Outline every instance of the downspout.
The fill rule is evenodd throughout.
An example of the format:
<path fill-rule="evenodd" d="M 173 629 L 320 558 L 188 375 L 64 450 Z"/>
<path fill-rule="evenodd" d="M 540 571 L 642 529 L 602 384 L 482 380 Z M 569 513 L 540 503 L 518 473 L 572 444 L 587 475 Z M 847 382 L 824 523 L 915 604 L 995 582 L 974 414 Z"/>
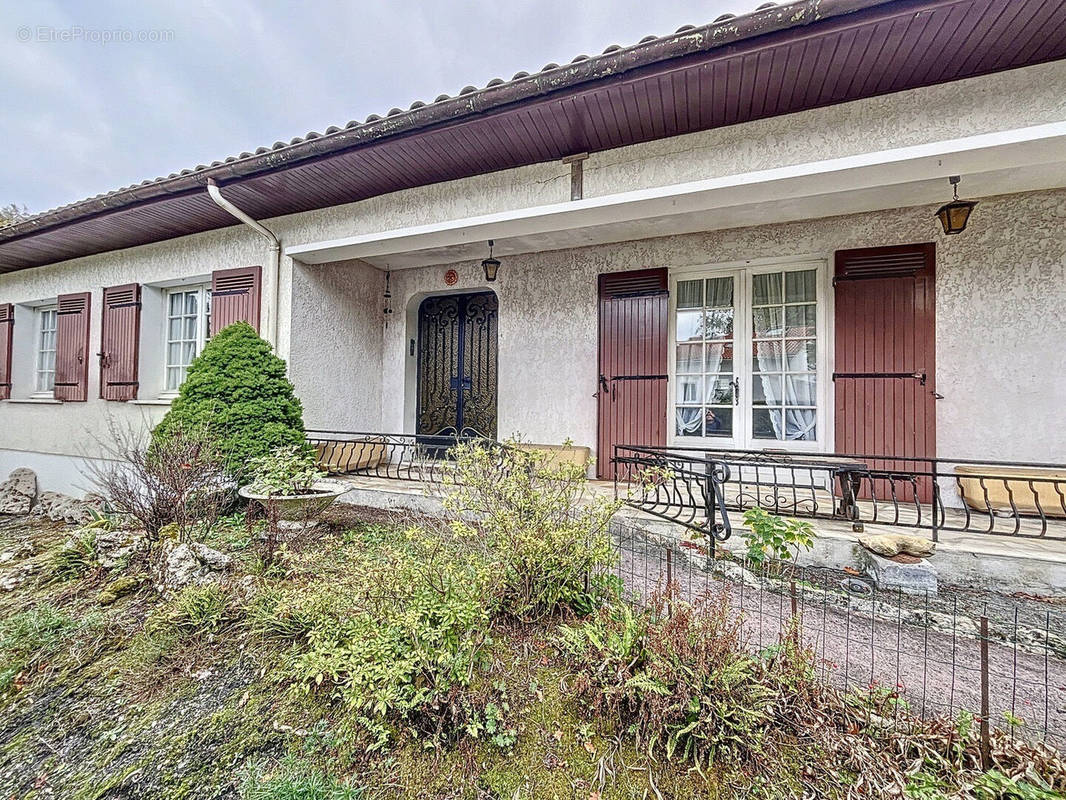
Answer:
<path fill-rule="evenodd" d="M 267 306 L 268 314 L 267 323 L 264 327 L 268 335 L 268 341 L 277 351 L 279 330 L 280 274 L 281 246 L 280 241 L 276 235 L 224 197 L 214 179 L 208 179 L 207 190 L 210 197 L 218 206 L 268 240 L 270 244 L 272 262 L 269 269 L 272 284 Z"/>

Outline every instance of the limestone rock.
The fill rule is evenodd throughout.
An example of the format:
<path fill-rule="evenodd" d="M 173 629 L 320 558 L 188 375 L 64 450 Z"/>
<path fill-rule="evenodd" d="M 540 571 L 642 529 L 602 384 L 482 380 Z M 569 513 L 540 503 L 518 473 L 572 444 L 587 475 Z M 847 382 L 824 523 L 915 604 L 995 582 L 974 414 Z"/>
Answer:
<path fill-rule="evenodd" d="M 756 589 L 760 588 L 761 584 L 757 576 L 752 572 L 736 562 L 722 559 L 714 561 L 713 571 L 715 574 L 720 575 L 732 582 L 741 583 L 750 588 Z"/>
<path fill-rule="evenodd" d="M 98 597 L 98 603 L 103 606 L 109 605 L 113 603 L 118 599 L 135 591 L 141 585 L 141 579 L 133 576 L 123 576 L 109 583 L 100 593 Z"/>
<path fill-rule="evenodd" d="M 171 540 L 164 544 L 164 554 L 158 589 L 162 592 L 172 592 L 177 591 L 189 585 L 201 585 L 221 580 L 225 571 L 230 567 L 232 560 L 229 556 L 200 543 L 176 543 Z"/>
<path fill-rule="evenodd" d="M 83 499 L 79 499 L 57 492 L 45 491 L 40 493 L 38 500 L 30 513 L 33 516 L 45 517 L 53 521 L 80 524 L 91 521 L 92 517 L 91 509 L 98 510 L 103 506 L 102 499 L 95 495 L 88 495 Z"/>
<path fill-rule="evenodd" d="M 137 552 L 146 546 L 147 542 L 143 531 L 133 531 L 120 529 L 112 531 L 101 531 L 96 534 L 94 545 L 97 557 L 101 567 L 109 569 L 119 566 L 123 560 Z"/>
<path fill-rule="evenodd" d="M 21 515 L 29 514 L 37 499 L 38 491 L 37 475 L 31 469 L 23 467 L 14 470 L 10 473 L 6 481 L 0 484 L 0 514 Z"/>
<path fill-rule="evenodd" d="M 901 553 L 921 558 L 932 556 L 935 551 L 935 542 L 929 539 L 917 536 L 901 534 L 879 534 L 859 537 L 859 542 L 863 547 L 880 556 L 889 557 L 895 556 Z"/>

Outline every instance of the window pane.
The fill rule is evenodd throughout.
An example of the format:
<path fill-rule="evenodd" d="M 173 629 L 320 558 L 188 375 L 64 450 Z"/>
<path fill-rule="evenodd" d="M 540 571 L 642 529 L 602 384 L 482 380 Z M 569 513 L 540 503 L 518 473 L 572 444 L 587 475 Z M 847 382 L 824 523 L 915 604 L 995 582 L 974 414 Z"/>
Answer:
<path fill-rule="evenodd" d="M 703 401 L 702 392 L 702 386 L 703 378 L 696 376 L 678 376 L 676 383 L 676 402 L 679 404 L 685 404 L 700 403 Z"/>
<path fill-rule="evenodd" d="M 758 338 L 763 338 L 782 335 L 782 307 L 777 307 L 753 308 L 753 335 Z"/>
<path fill-rule="evenodd" d="M 807 441 L 816 439 L 816 412 L 812 409 L 786 409 L 785 413 L 786 427 L 786 439 L 796 441 Z"/>
<path fill-rule="evenodd" d="M 183 338 L 193 341 L 197 340 L 197 318 L 194 316 L 190 316 L 185 319 Z"/>
<path fill-rule="evenodd" d="M 170 294 L 168 298 L 168 316 L 176 316 L 182 313 L 183 307 L 183 294 L 174 292 Z"/>
<path fill-rule="evenodd" d="M 773 374 L 761 374 L 753 378 L 753 394 L 752 401 L 753 405 L 762 406 L 769 405 L 774 407 L 782 404 L 782 376 Z"/>
<path fill-rule="evenodd" d="M 702 436 L 702 408 L 698 407 L 692 408 L 688 408 L 678 407 L 675 412 L 676 426 L 676 436 Z"/>
<path fill-rule="evenodd" d="M 701 373 L 703 365 L 703 345 L 699 344 L 677 344 L 676 373 Z"/>
<path fill-rule="evenodd" d="M 706 372 L 711 373 L 733 373 L 733 345 L 726 343 L 712 343 L 706 345 Z"/>
<path fill-rule="evenodd" d="M 800 302 L 814 302 L 816 298 L 816 270 L 785 272 L 785 302 L 791 303 Z"/>
<path fill-rule="evenodd" d="M 181 364 L 181 350 L 182 346 L 180 342 L 171 342 L 167 348 L 167 364 L 170 366 L 177 366 Z"/>
<path fill-rule="evenodd" d="M 788 336 L 815 336 L 817 332 L 816 327 L 816 305 L 810 305 L 790 306 L 786 307 L 786 327 Z"/>
<path fill-rule="evenodd" d="M 785 376 L 785 404 L 792 406 L 813 406 L 817 405 L 816 377 L 812 374 L 790 375 Z"/>
<path fill-rule="evenodd" d="M 782 356 L 782 344 L 779 340 L 769 342 L 759 342 L 754 345 L 753 368 L 754 372 L 778 372 L 783 371 Z"/>
<path fill-rule="evenodd" d="M 705 319 L 705 338 L 709 340 L 714 339 L 727 339 L 732 338 L 733 328 L 733 310 L 731 309 L 716 309 L 707 311 Z"/>
<path fill-rule="evenodd" d="M 716 407 L 705 409 L 704 418 L 705 435 L 708 437 L 728 437 L 732 435 L 733 411 L 732 407 Z"/>
<path fill-rule="evenodd" d="M 785 345 L 785 351 L 787 355 L 787 370 L 797 372 L 814 371 L 816 367 L 816 342 L 813 338 L 808 340 L 786 340 Z"/>
<path fill-rule="evenodd" d="M 677 327 L 676 342 L 694 341 L 700 341 L 703 337 L 703 311 L 682 311 L 677 313 Z"/>
<path fill-rule="evenodd" d="M 707 279 L 706 284 L 706 307 L 720 309 L 732 309 L 733 305 L 733 277 L 720 277 L 716 278 Z"/>
<path fill-rule="evenodd" d="M 703 279 L 680 281 L 677 284 L 677 309 L 696 308 L 701 308 L 703 305 Z"/>
<path fill-rule="evenodd" d="M 733 403 L 733 383 L 730 378 L 721 376 L 711 376 L 706 379 L 706 401 L 708 404 L 723 405 L 728 405 Z"/>
<path fill-rule="evenodd" d="M 782 273 L 774 273 L 770 274 L 758 274 L 753 276 L 753 305 L 773 305 L 782 303 Z"/>
<path fill-rule="evenodd" d="M 183 349 L 182 364 L 185 366 L 189 365 L 196 356 L 196 342 L 187 342 L 183 344 L 184 351 Z"/>
<path fill-rule="evenodd" d="M 198 301 L 198 292 L 189 292 L 185 294 L 185 314 L 194 315 L 197 313 Z"/>
<path fill-rule="evenodd" d="M 782 438 L 780 433 L 781 427 L 782 413 L 780 409 L 753 409 L 753 427 L 752 434 L 755 439 L 769 439 L 778 440 Z"/>

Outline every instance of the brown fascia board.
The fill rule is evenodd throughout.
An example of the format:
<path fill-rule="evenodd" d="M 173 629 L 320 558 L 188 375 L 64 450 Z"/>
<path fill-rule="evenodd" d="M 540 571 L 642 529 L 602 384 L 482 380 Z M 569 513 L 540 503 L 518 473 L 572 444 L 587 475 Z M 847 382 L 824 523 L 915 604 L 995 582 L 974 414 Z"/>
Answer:
<path fill-rule="evenodd" d="M 414 104 L 411 109 L 375 119 L 321 135 L 313 134 L 276 149 L 259 148 L 255 154 L 182 171 L 178 174 L 130 186 L 48 211 L 0 229 L 0 242 L 14 241 L 48 230 L 169 197 L 180 197 L 203 191 L 209 178 L 222 185 L 257 175 L 280 171 L 289 166 L 322 158 L 391 137 L 409 135 L 430 128 L 461 122 L 531 99 L 683 57 L 702 53 L 772 33 L 802 28 L 825 20 L 883 5 L 892 17 L 912 7 L 917 10 L 951 4 L 959 0 L 805 0 L 761 8 L 747 15 L 693 28 L 580 60 L 493 85 L 428 104 Z"/>

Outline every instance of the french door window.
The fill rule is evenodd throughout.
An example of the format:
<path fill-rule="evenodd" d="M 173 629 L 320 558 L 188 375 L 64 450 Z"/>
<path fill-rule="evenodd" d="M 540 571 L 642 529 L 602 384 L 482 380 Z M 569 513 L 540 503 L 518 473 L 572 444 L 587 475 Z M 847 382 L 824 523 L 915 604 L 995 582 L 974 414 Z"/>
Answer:
<path fill-rule="evenodd" d="M 186 378 L 189 365 L 202 350 L 209 334 L 211 293 L 209 285 L 169 290 L 167 294 L 167 320 L 165 350 L 165 392 L 176 392 Z"/>
<path fill-rule="evenodd" d="M 37 313 L 38 329 L 36 366 L 35 377 L 35 392 L 39 394 L 48 394 L 54 391 L 55 370 L 57 343 L 57 307 L 40 308 Z"/>
<path fill-rule="evenodd" d="M 785 446 L 816 447 L 820 439 L 821 383 L 820 341 L 824 311 L 821 305 L 820 268 L 809 265 L 676 276 L 674 283 L 674 356 L 671 375 L 673 382 L 673 439 L 680 444 L 698 444 L 701 439 L 716 447 L 760 448 Z"/>

